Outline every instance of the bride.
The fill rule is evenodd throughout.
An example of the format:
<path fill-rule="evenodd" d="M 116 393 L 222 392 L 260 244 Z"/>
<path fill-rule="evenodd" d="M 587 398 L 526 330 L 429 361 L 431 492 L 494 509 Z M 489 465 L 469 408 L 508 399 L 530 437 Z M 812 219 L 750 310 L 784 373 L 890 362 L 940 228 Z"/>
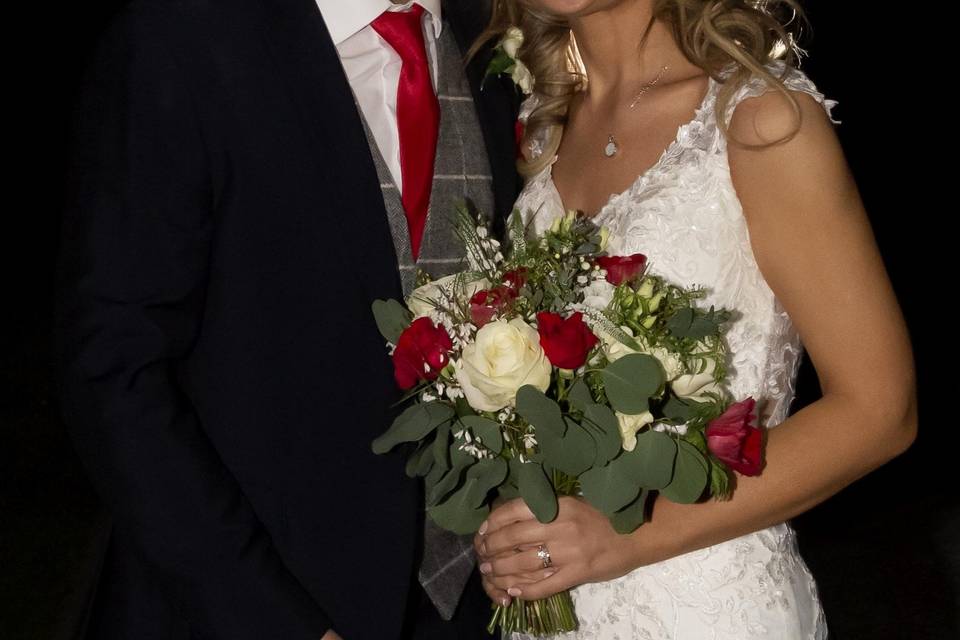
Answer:
<path fill-rule="evenodd" d="M 521 169 L 528 179 L 517 206 L 529 226 L 539 233 L 567 209 L 582 210 L 611 231 L 610 254 L 646 253 L 657 273 L 681 285 L 703 285 L 709 292 L 706 303 L 740 311 L 729 328 L 733 396 L 758 398 L 761 422 L 768 428 L 765 471 L 757 478 L 741 477 L 730 501 L 682 505 L 657 499 L 648 522 L 631 535 L 617 535 L 606 517 L 576 498 L 564 498 L 555 522 L 540 525 L 520 500 L 496 508 L 477 534 L 476 546 L 487 594 L 496 602 L 540 599 L 571 587 L 581 627 L 570 639 L 825 638 L 826 627 L 814 580 L 799 554 L 789 520 L 905 450 L 915 438 L 917 419 L 912 355 L 906 329 L 859 197 L 832 126 L 830 102 L 797 67 L 787 20 L 801 15 L 795 0 L 497 0 L 487 38 L 498 38 L 513 24 L 526 34 L 518 56 L 535 76 L 535 91 L 525 106 L 526 129 Z M 812 360 L 821 382 L 823 398 L 788 418 L 802 348 Z M 547 569 L 538 548 L 546 547 L 552 563 Z"/>

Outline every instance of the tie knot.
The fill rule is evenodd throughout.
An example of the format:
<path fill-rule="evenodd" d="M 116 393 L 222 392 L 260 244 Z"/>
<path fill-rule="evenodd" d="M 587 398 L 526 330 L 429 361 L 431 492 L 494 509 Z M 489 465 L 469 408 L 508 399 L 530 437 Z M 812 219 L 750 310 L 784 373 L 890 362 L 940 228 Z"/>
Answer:
<path fill-rule="evenodd" d="M 422 17 L 425 10 L 420 4 L 413 4 L 408 11 L 387 11 L 380 15 L 371 25 L 374 29 L 397 53 L 405 61 L 426 61 L 426 53 L 422 22 Z"/>

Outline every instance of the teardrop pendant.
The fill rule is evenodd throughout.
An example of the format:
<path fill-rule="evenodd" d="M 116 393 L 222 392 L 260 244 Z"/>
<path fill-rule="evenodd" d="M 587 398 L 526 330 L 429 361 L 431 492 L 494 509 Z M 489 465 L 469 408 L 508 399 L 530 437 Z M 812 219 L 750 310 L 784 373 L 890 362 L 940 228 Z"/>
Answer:
<path fill-rule="evenodd" d="M 608 142 L 604 149 L 604 153 L 607 158 L 611 158 L 615 156 L 618 152 L 619 148 L 612 134 L 608 135 Z"/>

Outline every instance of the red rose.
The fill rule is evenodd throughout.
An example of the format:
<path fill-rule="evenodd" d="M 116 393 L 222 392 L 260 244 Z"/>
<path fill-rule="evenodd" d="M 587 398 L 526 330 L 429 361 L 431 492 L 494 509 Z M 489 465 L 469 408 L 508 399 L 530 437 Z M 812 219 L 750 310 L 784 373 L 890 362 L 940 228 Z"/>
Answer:
<path fill-rule="evenodd" d="M 641 276 L 646 268 L 647 260 L 646 255 L 637 253 L 627 257 L 614 256 L 606 257 L 600 257 L 596 259 L 597 264 L 607 272 L 606 279 L 610 284 L 616 286 L 631 281 Z"/>
<path fill-rule="evenodd" d="M 755 401 L 752 397 L 733 405 L 723 414 L 709 423 L 705 432 L 708 448 L 715 457 L 746 477 L 759 475 L 762 464 L 762 431 L 753 425 Z"/>
<path fill-rule="evenodd" d="M 503 314 L 512 304 L 517 297 L 517 293 L 510 287 L 503 285 L 491 289 L 480 291 L 473 295 L 470 300 L 470 312 L 473 323 L 480 328 L 490 322 L 494 316 Z"/>
<path fill-rule="evenodd" d="M 452 347 L 451 339 L 443 326 L 436 327 L 430 318 L 422 317 L 415 320 L 400 336 L 393 354 L 394 371 L 395 379 L 399 387 L 404 390 L 412 388 L 421 380 L 431 381 L 436 379 L 449 360 L 448 353 Z"/>
<path fill-rule="evenodd" d="M 560 315 L 549 312 L 539 312 L 537 316 L 540 343 L 551 363 L 559 368 L 573 370 L 583 365 L 589 352 L 599 341 L 582 320 L 582 313 L 576 312 L 565 320 Z"/>
<path fill-rule="evenodd" d="M 525 125 L 519 118 L 515 123 L 515 131 L 514 129 L 516 158 L 524 157 L 523 148 L 523 142 L 525 131 Z"/>
<path fill-rule="evenodd" d="M 508 286 L 514 293 L 518 295 L 521 288 L 526 284 L 528 276 L 528 270 L 524 267 L 519 268 L 505 273 L 502 278 L 504 285 Z"/>

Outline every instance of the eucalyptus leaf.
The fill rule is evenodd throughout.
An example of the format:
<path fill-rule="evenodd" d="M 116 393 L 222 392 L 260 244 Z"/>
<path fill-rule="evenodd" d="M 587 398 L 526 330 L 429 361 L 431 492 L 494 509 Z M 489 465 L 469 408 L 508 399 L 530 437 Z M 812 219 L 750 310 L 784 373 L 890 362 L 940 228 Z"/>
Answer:
<path fill-rule="evenodd" d="M 612 525 L 617 532 L 621 534 L 628 534 L 634 531 L 645 522 L 646 513 L 648 498 L 650 493 L 647 489 L 643 489 L 635 500 L 609 517 Z"/>
<path fill-rule="evenodd" d="M 647 354 L 629 354 L 608 365 L 601 373 L 607 397 L 615 410 L 623 414 L 634 415 L 640 414 L 648 410 L 650 397 L 658 393 L 664 382 L 664 375 L 662 367 L 657 359 Z"/>
<path fill-rule="evenodd" d="M 538 463 L 528 462 L 519 466 L 518 473 L 518 484 L 520 495 L 537 518 L 542 524 L 551 522 L 556 518 L 558 511 L 558 505 L 556 493 L 551 483 L 548 479 L 542 466 Z"/>
<path fill-rule="evenodd" d="M 694 413 L 693 407 L 694 401 L 685 400 L 671 394 L 667 401 L 664 405 L 662 410 L 665 417 L 678 423 L 686 423 L 693 417 Z"/>
<path fill-rule="evenodd" d="M 441 504 L 428 508 L 427 513 L 436 524 L 445 529 L 460 535 L 468 535 L 476 532 L 479 527 L 489 514 L 489 505 L 483 504 L 479 506 L 474 505 L 478 481 L 475 477 L 466 481 L 460 488 Z"/>
<path fill-rule="evenodd" d="M 467 469 L 465 483 L 475 482 L 473 486 L 473 506 L 478 507 L 485 501 L 489 492 L 503 483 L 508 474 L 508 463 L 504 458 L 487 458 L 480 460 L 475 464 Z"/>
<path fill-rule="evenodd" d="M 557 469 L 568 475 L 577 476 L 593 465 L 596 458 L 596 442 L 584 428 L 571 419 L 567 418 L 567 424 L 566 435 L 557 438 L 550 430 L 538 431 L 538 444 L 542 462 L 548 467 Z"/>
<path fill-rule="evenodd" d="M 693 503 L 700 499 L 707 485 L 708 473 L 708 464 L 704 457 L 693 445 L 681 440 L 678 445 L 678 450 L 673 479 L 670 483 L 660 491 L 661 495 L 674 502 L 684 504 Z"/>
<path fill-rule="evenodd" d="M 584 498 L 593 506 L 608 516 L 612 515 L 633 501 L 640 492 L 640 487 L 632 480 L 622 457 L 603 467 L 595 467 L 587 471 L 580 476 L 580 485 Z"/>
<path fill-rule="evenodd" d="M 664 433 L 649 430 L 637 435 L 637 443 L 633 451 L 624 453 L 624 459 L 628 466 L 627 470 L 632 480 L 640 486 L 649 489 L 659 490 L 669 485 L 673 478 L 677 453 L 677 444 L 672 437 Z"/>
<path fill-rule="evenodd" d="M 545 431 L 549 431 L 552 436 L 562 437 L 566 430 L 566 425 L 563 419 L 561 410 L 558 404 L 536 388 L 530 385 L 525 385 L 518 390 L 516 400 L 516 412 L 536 429 L 538 441 Z"/>
<path fill-rule="evenodd" d="M 455 466 L 445 472 L 443 476 L 430 488 L 425 497 L 426 503 L 428 507 L 434 506 L 443 502 L 456 489 L 460 486 L 464 473 L 464 466 Z"/>
<path fill-rule="evenodd" d="M 460 420 L 463 425 L 471 430 L 474 435 L 480 438 L 483 446 L 499 455 L 503 447 L 503 439 L 500 424 L 492 420 L 479 416 L 465 416 Z"/>
<path fill-rule="evenodd" d="M 396 419 L 388 430 L 373 442 L 372 449 L 375 454 L 384 454 L 400 443 L 409 442 L 416 442 L 423 439 L 439 426 L 451 420 L 454 414 L 453 409 L 447 405 L 439 402 L 417 403 L 408 408 Z"/>
<path fill-rule="evenodd" d="M 435 463 L 432 454 L 432 446 L 426 445 L 416 450 L 408 459 L 406 464 L 405 471 L 407 476 L 412 478 L 417 477 L 425 477 L 430 471 Z"/>
<path fill-rule="evenodd" d="M 594 405 L 594 400 L 588 386 L 582 378 L 576 381 L 571 387 L 568 393 L 568 397 L 571 404 L 577 409 L 582 412 L 586 411 L 588 407 Z"/>
<path fill-rule="evenodd" d="M 412 315 L 406 307 L 395 299 L 379 300 L 373 302 L 372 309 L 378 329 L 383 337 L 389 342 L 396 345 L 401 334 L 412 323 Z"/>
<path fill-rule="evenodd" d="M 593 465 L 601 466 L 607 463 L 618 455 L 622 448 L 622 437 L 619 426 L 619 422 L 614 412 L 605 405 L 595 404 L 589 404 L 584 412 L 584 420 L 596 429 L 594 436 L 596 443 L 596 458 Z"/>
<path fill-rule="evenodd" d="M 437 434 L 435 439 L 431 446 L 431 449 L 435 464 L 445 470 L 450 468 L 451 464 L 449 450 L 451 427 L 451 423 L 448 422 L 441 425 L 437 430 Z"/>

